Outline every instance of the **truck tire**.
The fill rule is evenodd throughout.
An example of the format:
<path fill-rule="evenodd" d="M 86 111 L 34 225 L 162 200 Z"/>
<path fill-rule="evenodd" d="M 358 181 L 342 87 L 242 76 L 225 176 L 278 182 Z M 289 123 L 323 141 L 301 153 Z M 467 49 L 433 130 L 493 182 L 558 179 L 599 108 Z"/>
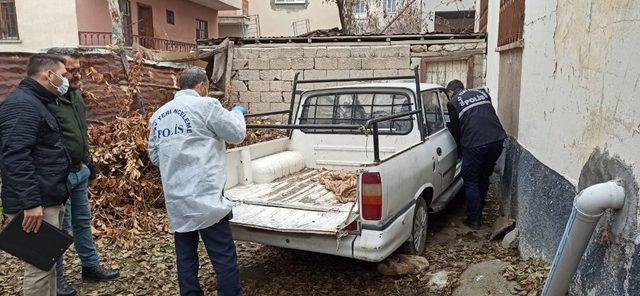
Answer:
<path fill-rule="evenodd" d="M 428 211 L 426 201 L 422 198 L 418 198 L 416 203 L 410 237 L 402 246 L 401 249 L 403 253 L 413 255 L 422 255 L 425 249 L 426 244 L 428 221 Z"/>

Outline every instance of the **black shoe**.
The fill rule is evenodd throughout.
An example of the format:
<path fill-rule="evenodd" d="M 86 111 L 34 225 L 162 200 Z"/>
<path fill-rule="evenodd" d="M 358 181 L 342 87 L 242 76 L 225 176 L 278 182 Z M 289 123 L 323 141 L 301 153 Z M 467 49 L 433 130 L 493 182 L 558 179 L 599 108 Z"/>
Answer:
<path fill-rule="evenodd" d="M 463 220 L 464 225 L 465 225 L 475 230 L 480 230 L 481 228 L 481 223 L 478 221 L 470 221 L 466 219 Z"/>
<path fill-rule="evenodd" d="M 57 281 L 57 296 L 74 296 L 77 294 L 75 289 L 69 285 L 67 281 L 63 278 L 62 280 Z"/>
<path fill-rule="evenodd" d="M 92 267 L 88 268 L 84 267 L 82 269 L 82 280 L 85 282 L 99 282 L 111 280 L 115 279 L 119 277 L 119 270 L 114 270 L 108 269 L 98 266 L 96 267 Z"/>

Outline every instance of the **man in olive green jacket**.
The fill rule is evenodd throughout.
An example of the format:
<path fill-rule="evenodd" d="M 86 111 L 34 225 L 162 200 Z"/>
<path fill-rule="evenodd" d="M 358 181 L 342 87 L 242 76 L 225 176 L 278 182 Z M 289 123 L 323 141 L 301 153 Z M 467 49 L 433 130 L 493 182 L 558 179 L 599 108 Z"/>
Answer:
<path fill-rule="evenodd" d="M 51 113 L 56 117 L 63 132 L 63 141 L 71 159 L 71 171 L 67 179 L 71 186 L 69 199 L 67 203 L 62 229 L 68 231 L 72 230 L 76 252 L 81 260 L 83 281 L 94 282 L 114 279 L 119 276 L 119 272 L 101 267 L 99 258 L 96 251 L 91 230 L 91 211 L 88 199 L 88 181 L 92 173 L 92 163 L 89 151 L 85 106 L 80 87 L 80 55 L 75 49 L 65 48 L 51 48 L 48 53 L 62 56 L 65 60 L 70 88 L 68 92 L 47 106 Z M 61 257 L 56 264 L 57 284 L 57 296 L 76 295 L 75 290 L 68 285 L 63 273 L 63 260 Z"/>

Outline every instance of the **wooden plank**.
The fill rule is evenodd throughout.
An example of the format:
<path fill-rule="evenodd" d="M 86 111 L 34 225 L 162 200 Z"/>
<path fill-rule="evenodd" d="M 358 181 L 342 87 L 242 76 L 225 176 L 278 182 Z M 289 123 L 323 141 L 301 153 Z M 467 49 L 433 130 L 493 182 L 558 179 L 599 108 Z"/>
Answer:
<path fill-rule="evenodd" d="M 467 88 L 471 88 L 475 87 L 474 82 L 474 66 L 475 68 L 474 61 L 474 56 L 470 56 L 467 61 Z"/>
<path fill-rule="evenodd" d="M 231 79 L 232 71 L 234 47 L 234 42 L 230 41 L 227 46 L 227 51 L 226 62 L 224 78 L 224 98 L 227 99 L 229 98 L 231 87 Z"/>

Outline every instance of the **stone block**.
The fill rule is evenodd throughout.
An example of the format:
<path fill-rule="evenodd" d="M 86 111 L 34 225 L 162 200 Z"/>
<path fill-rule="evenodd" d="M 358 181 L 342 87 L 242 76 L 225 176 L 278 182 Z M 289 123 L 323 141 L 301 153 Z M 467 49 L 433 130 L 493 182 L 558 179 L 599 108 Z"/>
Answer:
<path fill-rule="evenodd" d="M 327 78 L 327 71 L 325 70 L 304 70 L 304 79 L 322 79 Z"/>
<path fill-rule="evenodd" d="M 339 58 L 338 61 L 338 69 L 358 70 L 362 68 L 362 59 L 360 58 L 348 57 L 350 58 Z"/>
<path fill-rule="evenodd" d="M 327 78 L 331 79 L 342 78 L 349 78 L 350 72 L 349 74 L 349 70 L 327 70 Z"/>
<path fill-rule="evenodd" d="M 248 107 L 248 113 L 253 114 L 270 112 L 270 103 L 250 103 Z"/>
<path fill-rule="evenodd" d="M 411 51 L 412 52 L 417 53 L 421 53 L 427 51 L 427 46 L 425 45 L 414 45 L 410 47 Z"/>
<path fill-rule="evenodd" d="M 260 101 L 264 103 L 282 102 L 283 100 L 282 96 L 282 92 L 262 92 Z"/>
<path fill-rule="evenodd" d="M 410 48 L 409 46 L 403 47 L 405 46 L 378 46 L 380 47 L 375 47 L 373 50 L 373 55 L 378 58 L 397 57 L 401 56 L 400 55 L 400 50 L 406 48 L 407 52 L 408 50 L 409 52 Z"/>
<path fill-rule="evenodd" d="M 476 48 L 479 49 L 485 49 L 487 48 L 487 44 L 484 42 L 480 43 L 479 43 Z"/>
<path fill-rule="evenodd" d="M 293 58 L 291 61 L 291 69 L 313 69 L 315 65 L 315 62 L 313 58 Z"/>
<path fill-rule="evenodd" d="M 323 57 L 327 57 L 327 49 L 326 47 L 322 47 L 320 48 L 316 48 L 316 57 L 320 58 Z"/>
<path fill-rule="evenodd" d="M 234 59 L 232 63 L 232 70 L 248 69 L 249 60 L 247 59 Z"/>
<path fill-rule="evenodd" d="M 329 47 L 325 50 L 327 51 L 327 57 L 342 58 L 351 56 L 351 49 L 347 47 Z"/>
<path fill-rule="evenodd" d="M 279 58 L 287 58 L 291 59 L 292 58 L 302 58 L 304 53 L 303 48 L 295 47 L 297 48 L 274 48 L 269 50 L 274 51 L 275 51 L 279 53 Z"/>
<path fill-rule="evenodd" d="M 416 66 L 421 66 L 421 60 L 423 59 L 419 58 L 411 58 L 410 67 L 412 69 Z"/>
<path fill-rule="evenodd" d="M 303 57 L 306 58 L 315 58 L 317 53 L 317 48 L 310 48 L 306 47 L 308 48 L 303 48 Z"/>
<path fill-rule="evenodd" d="M 280 91 L 278 92 L 286 91 L 290 91 L 292 88 L 292 82 L 288 81 L 270 81 L 270 91 Z"/>
<path fill-rule="evenodd" d="M 443 46 L 441 45 L 432 45 L 428 47 L 428 51 L 433 52 L 438 52 L 443 50 Z"/>
<path fill-rule="evenodd" d="M 250 91 L 255 91 L 262 92 L 269 91 L 270 89 L 269 81 L 249 81 L 248 87 Z"/>
<path fill-rule="evenodd" d="M 353 78 L 359 78 L 372 77 L 373 75 L 373 70 L 350 70 L 350 77 Z"/>
<path fill-rule="evenodd" d="M 377 264 L 377 270 L 382 274 L 388 276 L 398 276 L 410 274 L 416 274 L 420 273 L 425 270 L 429 267 L 429 263 L 426 258 L 419 256 L 411 255 L 393 254 L 383 261 Z"/>
<path fill-rule="evenodd" d="M 392 76 L 396 76 L 398 75 L 398 71 L 396 70 L 375 70 L 374 69 L 373 74 L 375 77 Z"/>
<path fill-rule="evenodd" d="M 296 73 L 299 72 L 300 72 L 299 79 L 302 79 L 303 77 L 303 71 L 295 70 L 283 70 L 281 73 L 281 79 L 279 80 L 288 81 L 292 81 L 294 78 Z"/>
<path fill-rule="evenodd" d="M 280 80 L 282 79 L 282 71 L 280 70 L 260 70 L 259 75 L 259 80 L 267 81 Z"/>
<path fill-rule="evenodd" d="M 271 59 L 270 62 L 270 69 L 278 69 L 282 70 L 291 69 L 292 63 L 291 59 L 285 58 L 279 58 L 275 59 Z"/>
<path fill-rule="evenodd" d="M 398 71 L 398 76 L 414 76 L 415 74 L 414 70 L 412 69 L 401 69 L 399 70 Z"/>
<path fill-rule="evenodd" d="M 364 59 L 362 62 L 362 69 L 394 69 L 405 68 L 410 66 L 410 58 L 400 57 L 394 58 L 376 58 Z"/>
<path fill-rule="evenodd" d="M 463 49 L 463 48 L 462 44 L 447 44 L 442 48 L 446 51 L 451 51 L 449 52 L 455 51 L 459 51 Z"/>
<path fill-rule="evenodd" d="M 257 59 L 253 59 L 249 60 L 249 66 L 248 64 L 249 69 L 256 70 L 266 70 L 270 69 L 270 64 L 269 59 L 255 58 Z"/>
<path fill-rule="evenodd" d="M 321 69 L 319 70 L 326 69 L 337 69 L 337 58 L 316 58 L 315 61 L 315 69 Z"/>
<path fill-rule="evenodd" d="M 465 44 L 464 45 L 464 49 L 467 50 L 476 49 L 478 44 L 479 43 L 467 43 Z"/>
<path fill-rule="evenodd" d="M 259 49 L 253 48 L 236 48 L 234 52 L 234 58 L 237 59 L 250 59 L 248 60 L 260 58 L 259 57 Z"/>
<path fill-rule="evenodd" d="M 289 103 L 285 102 L 277 102 L 275 103 L 270 103 L 270 107 L 272 111 L 282 111 L 289 110 L 290 106 Z M 285 97 L 285 101 L 288 100 L 288 97 Z"/>
<path fill-rule="evenodd" d="M 243 81 L 237 80 L 232 80 L 230 84 L 231 84 L 231 91 L 246 91 L 248 90 L 247 86 Z"/>
<path fill-rule="evenodd" d="M 506 249 L 517 249 L 518 245 L 518 232 L 517 228 L 511 231 L 505 235 L 501 243 L 501 246 Z"/>
<path fill-rule="evenodd" d="M 238 73 L 238 77 L 239 79 L 244 81 L 259 80 L 260 78 L 260 71 L 258 70 L 239 70 Z"/>
<path fill-rule="evenodd" d="M 243 92 L 239 92 L 239 95 L 238 100 L 242 103 L 256 103 L 260 102 L 261 94 L 260 92 L 254 92 L 247 91 Z"/>
<path fill-rule="evenodd" d="M 351 57 L 361 58 L 365 58 L 372 57 L 372 51 L 371 47 L 365 46 L 360 46 L 356 47 L 352 47 L 351 50 Z"/>

